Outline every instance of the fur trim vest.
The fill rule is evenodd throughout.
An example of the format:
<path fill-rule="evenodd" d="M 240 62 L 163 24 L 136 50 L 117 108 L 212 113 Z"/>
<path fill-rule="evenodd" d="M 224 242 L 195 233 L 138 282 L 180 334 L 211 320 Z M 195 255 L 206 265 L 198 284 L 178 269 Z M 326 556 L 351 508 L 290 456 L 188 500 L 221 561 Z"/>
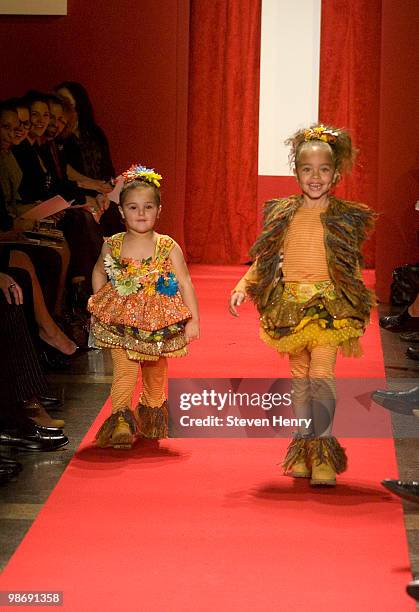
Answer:
<path fill-rule="evenodd" d="M 370 208 L 362 204 L 338 199 L 333 196 L 329 198 L 329 205 L 321 217 L 324 228 L 324 237 L 329 274 L 340 298 L 347 302 L 351 309 L 357 312 L 360 318 L 368 318 L 371 307 L 375 304 L 374 294 L 365 287 L 360 271 L 363 262 L 360 247 L 368 231 L 372 229 L 376 215 Z M 303 203 L 302 196 L 292 196 L 288 198 L 271 200 L 265 203 L 263 230 L 250 251 L 251 256 L 257 260 L 257 281 L 250 282 L 247 289 L 250 296 L 262 314 L 274 291 L 277 300 L 281 293 L 282 273 L 280 265 L 280 255 L 287 230 L 297 210 Z"/>

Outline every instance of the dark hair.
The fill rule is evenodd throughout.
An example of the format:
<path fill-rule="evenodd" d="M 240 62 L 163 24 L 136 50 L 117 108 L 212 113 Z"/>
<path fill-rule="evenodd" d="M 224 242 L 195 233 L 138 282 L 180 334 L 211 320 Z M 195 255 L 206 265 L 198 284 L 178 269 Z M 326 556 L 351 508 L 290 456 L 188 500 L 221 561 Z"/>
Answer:
<path fill-rule="evenodd" d="M 68 103 L 63 97 L 54 92 L 55 93 L 50 93 L 46 94 L 47 99 L 48 103 L 58 104 L 64 108 L 66 103 Z"/>
<path fill-rule="evenodd" d="M 29 107 L 33 104 L 37 102 L 41 102 L 46 104 L 47 106 L 48 104 L 48 94 L 41 92 L 37 90 L 29 90 L 22 99 L 27 103 L 24 105 Z"/>
<path fill-rule="evenodd" d="M 25 108 L 29 110 L 29 106 L 24 97 L 12 97 L 5 101 L 4 102 L 4 103 L 9 105 L 10 106 L 15 110 L 19 108 Z"/>
<path fill-rule="evenodd" d="M 71 94 L 75 101 L 75 110 L 77 114 L 77 123 L 80 133 L 89 136 L 98 142 L 101 147 L 109 151 L 109 144 L 106 136 L 100 126 L 96 123 L 92 104 L 87 91 L 83 85 L 74 81 L 63 81 L 54 88 L 55 92 L 65 87 Z M 109 153 L 109 162 L 112 167 L 109 173 L 115 174 Z"/>
<path fill-rule="evenodd" d="M 17 109 L 14 105 L 13 103 L 13 99 L 12 98 L 7 100 L 0 102 L 0 115 L 4 112 L 13 112 L 17 114 Z"/>
<path fill-rule="evenodd" d="M 58 91 L 63 88 L 67 89 L 71 94 L 75 101 L 75 107 L 78 117 L 78 126 L 81 132 L 85 132 L 94 135 L 94 136 L 105 137 L 103 132 L 97 124 L 95 120 L 93 107 L 87 91 L 84 86 L 77 82 L 71 81 L 64 81 L 55 87 L 54 90 Z"/>
<path fill-rule="evenodd" d="M 153 190 L 155 199 L 157 206 L 160 206 L 161 200 L 161 194 L 160 190 L 157 186 L 150 182 L 136 179 L 127 183 L 122 189 L 120 193 L 120 199 L 119 203 L 121 207 L 124 202 L 126 195 L 132 190 L 138 188 L 150 188 Z"/>

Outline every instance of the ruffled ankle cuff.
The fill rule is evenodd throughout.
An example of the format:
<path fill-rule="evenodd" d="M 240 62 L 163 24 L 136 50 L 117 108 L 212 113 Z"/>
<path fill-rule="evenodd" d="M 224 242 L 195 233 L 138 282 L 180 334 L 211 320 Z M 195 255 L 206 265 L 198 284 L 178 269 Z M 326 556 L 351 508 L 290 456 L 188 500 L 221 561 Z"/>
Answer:
<path fill-rule="evenodd" d="M 137 407 L 136 412 L 139 428 L 140 435 L 146 438 L 157 439 L 168 437 L 168 414 L 167 401 L 166 399 L 160 407 L 151 407 L 145 404 L 141 403 Z"/>
<path fill-rule="evenodd" d="M 289 471 L 295 464 L 301 461 L 305 461 L 307 464 L 309 445 L 311 441 L 310 437 L 306 436 L 296 436 L 291 442 L 288 447 L 286 456 L 282 464 L 285 472 Z"/>
<path fill-rule="evenodd" d="M 310 441 L 309 458 L 309 464 L 316 466 L 325 463 L 329 464 L 337 474 L 344 472 L 347 468 L 347 456 L 344 448 L 343 448 L 335 437 L 331 436 L 332 437 L 323 437 L 315 438 Z"/>

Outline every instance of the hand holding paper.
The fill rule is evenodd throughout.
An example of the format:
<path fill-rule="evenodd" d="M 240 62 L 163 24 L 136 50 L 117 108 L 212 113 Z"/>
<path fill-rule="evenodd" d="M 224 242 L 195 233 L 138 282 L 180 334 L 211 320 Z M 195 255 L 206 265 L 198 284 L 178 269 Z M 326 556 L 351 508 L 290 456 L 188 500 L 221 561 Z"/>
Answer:
<path fill-rule="evenodd" d="M 111 192 L 107 194 L 108 199 L 113 202 L 117 204 L 119 204 L 119 200 L 120 194 L 121 191 L 123 186 L 124 180 L 122 176 L 117 176 L 116 181 L 114 188 Z"/>
<path fill-rule="evenodd" d="M 29 210 L 22 214 L 20 218 L 27 220 L 39 221 L 40 220 L 53 215 L 70 207 L 70 205 L 65 199 L 58 195 L 43 202 L 33 207 Z"/>

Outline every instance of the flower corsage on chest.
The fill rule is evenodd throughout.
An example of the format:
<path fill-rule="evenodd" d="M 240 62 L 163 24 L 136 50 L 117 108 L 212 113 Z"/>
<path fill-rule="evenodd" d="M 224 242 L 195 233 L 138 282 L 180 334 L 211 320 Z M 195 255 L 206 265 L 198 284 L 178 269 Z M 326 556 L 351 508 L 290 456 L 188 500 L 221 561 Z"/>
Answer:
<path fill-rule="evenodd" d="M 152 259 L 152 257 L 138 261 L 127 258 L 117 258 L 109 254 L 104 257 L 104 267 L 112 285 L 121 296 L 128 296 L 142 291 L 146 296 L 151 296 L 157 293 L 169 296 L 173 296 L 177 293 L 178 287 L 178 281 L 171 269 L 170 261 L 166 259 L 160 262 Z"/>

